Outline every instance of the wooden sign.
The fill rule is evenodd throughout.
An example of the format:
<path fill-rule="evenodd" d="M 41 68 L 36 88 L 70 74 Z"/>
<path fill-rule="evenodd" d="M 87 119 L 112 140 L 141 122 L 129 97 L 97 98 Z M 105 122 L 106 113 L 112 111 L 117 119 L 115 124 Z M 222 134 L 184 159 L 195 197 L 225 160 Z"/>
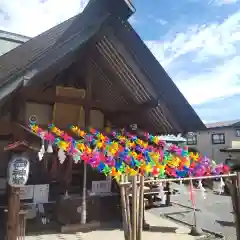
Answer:
<path fill-rule="evenodd" d="M 20 155 L 17 155 L 13 156 L 9 163 L 8 168 L 8 182 L 10 186 L 15 187 L 21 187 L 25 185 L 28 179 L 29 173 L 29 162 L 27 158 Z"/>
<path fill-rule="evenodd" d="M 20 188 L 20 199 L 23 200 L 31 200 L 33 199 L 34 187 L 33 185 L 26 185 Z"/>

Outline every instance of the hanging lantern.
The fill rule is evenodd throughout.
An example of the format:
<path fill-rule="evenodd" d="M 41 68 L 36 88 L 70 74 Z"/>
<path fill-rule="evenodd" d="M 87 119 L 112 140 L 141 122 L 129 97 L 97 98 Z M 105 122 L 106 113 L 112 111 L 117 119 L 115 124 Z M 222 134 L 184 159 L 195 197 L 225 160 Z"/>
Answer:
<path fill-rule="evenodd" d="M 15 155 L 17 156 L 13 156 L 9 163 L 8 168 L 8 182 L 10 186 L 15 187 L 20 187 L 25 185 L 28 179 L 29 173 L 29 168 L 30 168 L 28 159 L 26 157 Z"/>

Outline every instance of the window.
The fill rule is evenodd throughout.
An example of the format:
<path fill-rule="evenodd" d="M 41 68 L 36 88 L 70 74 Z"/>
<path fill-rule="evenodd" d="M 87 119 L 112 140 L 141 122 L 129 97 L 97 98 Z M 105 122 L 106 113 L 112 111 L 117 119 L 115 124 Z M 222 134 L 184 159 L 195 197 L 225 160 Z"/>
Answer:
<path fill-rule="evenodd" d="M 197 145 L 197 135 L 193 134 L 194 135 L 187 136 L 187 145 Z"/>
<path fill-rule="evenodd" d="M 240 137 L 240 129 L 236 129 L 236 137 Z"/>
<path fill-rule="evenodd" d="M 215 134 L 212 134 L 212 144 L 225 144 L 225 134 L 223 133 L 219 133 Z"/>

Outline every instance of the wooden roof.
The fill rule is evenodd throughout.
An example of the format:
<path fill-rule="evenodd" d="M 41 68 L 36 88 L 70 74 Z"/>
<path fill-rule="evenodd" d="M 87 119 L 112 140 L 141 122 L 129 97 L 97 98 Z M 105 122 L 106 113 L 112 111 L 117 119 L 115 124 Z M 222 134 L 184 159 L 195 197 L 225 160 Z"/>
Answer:
<path fill-rule="evenodd" d="M 89 53 L 93 70 L 98 76 L 98 83 L 95 88 L 97 87 L 99 96 L 108 101 L 112 101 L 114 107 L 118 106 L 135 105 L 143 105 L 147 103 L 153 103 L 152 107 L 148 108 L 143 118 L 133 118 L 133 113 L 127 120 L 127 122 L 140 124 L 147 130 L 157 133 L 180 132 L 185 132 L 201 130 L 205 128 L 203 123 L 187 101 L 144 43 L 135 31 L 127 21 L 134 11 L 133 7 L 128 1 L 122 0 L 91 0 L 82 13 L 60 24 L 23 44 L 4 55 L 0 57 L 0 100 L 4 100 L 19 89 L 30 84 L 41 84 L 40 80 L 52 79 L 61 71 L 72 65 L 79 57 L 86 47 L 90 45 L 94 47 L 94 53 Z"/>

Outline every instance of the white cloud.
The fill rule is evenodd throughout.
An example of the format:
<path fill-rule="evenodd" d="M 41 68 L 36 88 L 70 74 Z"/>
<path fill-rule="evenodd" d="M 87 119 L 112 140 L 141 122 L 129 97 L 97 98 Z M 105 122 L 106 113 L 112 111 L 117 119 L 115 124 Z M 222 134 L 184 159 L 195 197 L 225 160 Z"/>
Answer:
<path fill-rule="evenodd" d="M 212 2 L 217 5 L 221 6 L 224 5 L 237 3 L 239 0 L 211 0 L 210 3 L 212 3 Z"/>
<path fill-rule="evenodd" d="M 130 20 L 128 20 L 131 25 L 137 24 L 138 21 L 137 20 L 135 16 L 136 15 L 132 15 L 129 19 Z"/>
<path fill-rule="evenodd" d="M 226 19 L 220 24 L 214 23 L 209 25 L 197 26 L 193 26 L 189 28 L 184 32 L 177 33 L 171 40 L 163 42 L 159 41 L 147 41 L 147 44 L 156 57 L 165 68 L 191 104 L 198 104 L 213 99 L 217 97 L 226 96 L 236 93 L 240 93 L 240 19 L 240 10 Z M 193 66 L 201 71 L 192 70 Z M 191 52 L 191 58 L 188 56 Z M 178 67 L 180 63 L 182 67 Z"/>
<path fill-rule="evenodd" d="M 187 77 L 178 81 L 177 84 L 182 92 L 187 98 L 191 104 L 199 104 L 203 102 L 211 100 L 219 97 L 228 96 L 233 94 L 240 93 L 240 84 L 237 86 L 236 82 L 239 81 L 240 83 L 240 70 L 239 66 L 240 60 L 240 56 L 235 56 L 235 57 L 221 65 L 219 65 L 211 69 L 210 73 L 205 73 L 194 76 Z M 188 65 L 191 67 L 191 64 Z"/>
<path fill-rule="evenodd" d="M 89 0 L 73 0 L 69 1 L 49 0 L 0 0 L 0 29 L 26 35 L 31 37 L 35 36 L 39 34 L 82 11 Z"/>
<path fill-rule="evenodd" d="M 166 25 L 167 23 L 167 21 L 163 19 L 156 19 L 156 22 L 162 25 Z"/>

